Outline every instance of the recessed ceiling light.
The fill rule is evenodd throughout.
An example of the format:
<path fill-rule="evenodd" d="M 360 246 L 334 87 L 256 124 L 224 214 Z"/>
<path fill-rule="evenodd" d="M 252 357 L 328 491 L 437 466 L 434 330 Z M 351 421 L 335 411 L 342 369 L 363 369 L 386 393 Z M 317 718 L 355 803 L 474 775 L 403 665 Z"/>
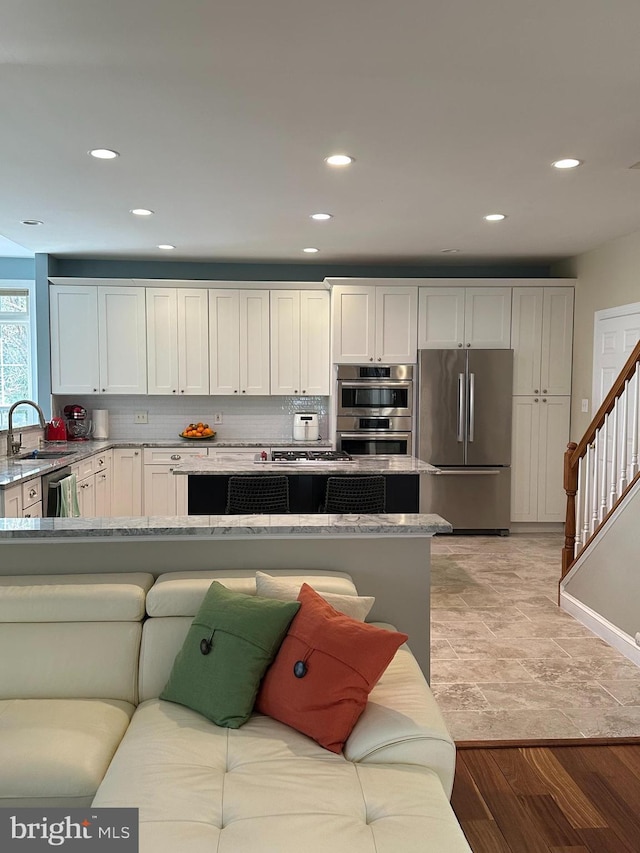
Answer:
<path fill-rule="evenodd" d="M 494 221 L 501 221 L 506 219 L 506 214 L 495 213 L 493 214 L 489 214 L 482 217 L 487 221 L 493 222 Z"/>
<path fill-rule="evenodd" d="M 174 245 L 168 244 L 159 244 L 156 248 L 163 250 L 172 250 L 176 248 Z"/>
<path fill-rule="evenodd" d="M 572 169 L 582 165 L 582 161 L 574 158 L 565 158 L 553 162 L 552 166 L 558 169 Z"/>
<path fill-rule="evenodd" d="M 88 153 L 94 158 L 107 160 L 116 158 L 119 156 L 119 152 L 110 149 L 102 148 L 97 148 L 89 151 Z"/>
<path fill-rule="evenodd" d="M 153 215 L 154 211 L 148 209 L 140 208 L 130 209 L 130 213 L 131 213 L 137 216 L 148 216 Z"/>
<path fill-rule="evenodd" d="M 26 220 L 21 220 L 21 224 L 28 226 L 35 226 L 44 225 L 43 221 L 32 219 L 24 219 Z"/>
<path fill-rule="evenodd" d="M 335 154 L 330 156 L 325 159 L 326 163 L 332 166 L 345 166 L 350 165 L 355 159 L 348 155 L 344 154 Z"/>
<path fill-rule="evenodd" d="M 332 218 L 332 214 L 326 213 L 315 213 L 309 216 L 313 219 L 319 221 L 328 220 Z"/>
<path fill-rule="evenodd" d="M 311 254 L 319 252 L 318 248 L 312 247 L 306 247 L 308 248 L 303 248 L 302 252 Z"/>
<path fill-rule="evenodd" d="M 459 253 L 461 249 L 455 248 L 446 248 L 444 249 L 440 249 L 441 253 L 450 254 Z"/>

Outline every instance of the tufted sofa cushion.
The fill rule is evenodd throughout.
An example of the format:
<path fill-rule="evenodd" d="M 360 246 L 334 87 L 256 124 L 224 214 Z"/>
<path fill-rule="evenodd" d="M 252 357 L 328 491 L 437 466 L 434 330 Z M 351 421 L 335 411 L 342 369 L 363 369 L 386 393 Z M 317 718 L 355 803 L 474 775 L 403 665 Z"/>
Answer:
<path fill-rule="evenodd" d="M 92 805 L 98 807 L 137 806 L 140 810 L 140 853 L 212 853 L 247 853 L 301 853 L 425 853 L 431 851 L 470 853 L 436 773 L 419 766 L 356 764 L 325 750 L 305 736 L 265 716 L 255 715 L 239 730 L 219 728 L 188 708 L 154 699 L 139 706 Z"/>
<path fill-rule="evenodd" d="M 119 574 L 0 577 L 0 805 L 25 806 L 89 806 L 133 714 L 137 698 L 138 662 L 145 594 L 153 582 L 151 574 Z"/>

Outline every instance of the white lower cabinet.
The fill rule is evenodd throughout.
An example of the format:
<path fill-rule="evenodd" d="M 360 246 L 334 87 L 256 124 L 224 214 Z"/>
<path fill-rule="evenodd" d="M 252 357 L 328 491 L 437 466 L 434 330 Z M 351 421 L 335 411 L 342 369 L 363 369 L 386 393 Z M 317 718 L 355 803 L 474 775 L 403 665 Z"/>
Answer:
<path fill-rule="evenodd" d="M 42 517 L 41 480 L 37 478 L 13 486 L 3 490 L 0 494 L 2 502 L 2 517 L 17 518 Z"/>
<path fill-rule="evenodd" d="M 570 397 L 515 396 L 513 400 L 511 520 L 515 522 L 561 522 L 565 520 L 566 498 L 563 487 L 563 458 L 569 438 Z"/>
<path fill-rule="evenodd" d="M 77 482 L 76 487 L 80 517 L 111 517 L 112 498 L 111 493 L 111 471 L 113 451 L 109 450 L 88 457 L 71 466 L 71 472 L 76 474 Z"/>
<path fill-rule="evenodd" d="M 112 515 L 116 517 L 129 516 L 139 516 L 143 514 L 142 499 L 142 450 L 131 448 L 113 448 L 112 477 Z"/>
<path fill-rule="evenodd" d="M 180 516 L 188 514 L 188 475 L 173 475 L 174 468 L 187 460 L 207 455 L 207 450 L 187 451 L 183 448 L 145 448 L 143 456 L 144 500 L 144 513 L 148 516 Z"/>

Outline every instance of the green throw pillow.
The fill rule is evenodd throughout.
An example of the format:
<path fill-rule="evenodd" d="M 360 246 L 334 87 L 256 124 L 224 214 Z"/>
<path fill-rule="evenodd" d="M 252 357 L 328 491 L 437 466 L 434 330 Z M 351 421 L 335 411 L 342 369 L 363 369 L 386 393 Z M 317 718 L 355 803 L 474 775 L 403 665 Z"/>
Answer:
<path fill-rule="evenodd" d="M 159 698 L 184 705 L 200 713 L 221 727 L 238 728 L 245 723 L 251 714 L 262 677 L 275 656 L 299 607 L 299 602 L 284 602 L 231 591 L 218 582 L 213 581 L 191 626 L 181 650 L 176 657 L 168 682 Z"/>

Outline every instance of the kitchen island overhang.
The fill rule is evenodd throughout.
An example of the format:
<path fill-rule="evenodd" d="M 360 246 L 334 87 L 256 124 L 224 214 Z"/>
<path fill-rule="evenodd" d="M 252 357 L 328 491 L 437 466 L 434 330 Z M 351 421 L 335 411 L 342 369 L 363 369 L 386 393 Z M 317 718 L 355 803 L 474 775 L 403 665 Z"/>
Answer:
<path fill-rule="evenodd" d="M 349 515 L 288 515 L 268 516 L 217 516 L 68 519 L 0 519 L 0 575 L 78 574 L 100 572 L 150 572 L 155 577 L 163 573 L 211 569 L 226 573 L 248 569 L 279 573 L 295 573 L 329 570 L 349 573 L 361 594 L 376 597 L 369 620 L 386 620 L 409 635 L 409 644 L 428 680 L 429 676 L 430 544 L 433 534 L 451 532 L 449 523 L 437 515 L 415 514 Z"/>
<path fill-rule="evenodd" d="M 188 507 L 190 515 L 207 515 L 225 512 L 229 478 L 235 476 L 265 474 L 286 475 L 288 480 L 290 509 L 293 513 L 316 514 L 324 501 L 326 484 L 328 477 L 382 475 L 385 479 L 387 513 L 419 513 L 421 506 L 420 501 L 422 477 L 437 473 L 437 468 L 415 457 L 407 456 L 357 456 L 347 460 L 282 462 L 241 459 L 225 461 L 194 458 L 174 467 L 172 474 L 188 476 Z"/>

